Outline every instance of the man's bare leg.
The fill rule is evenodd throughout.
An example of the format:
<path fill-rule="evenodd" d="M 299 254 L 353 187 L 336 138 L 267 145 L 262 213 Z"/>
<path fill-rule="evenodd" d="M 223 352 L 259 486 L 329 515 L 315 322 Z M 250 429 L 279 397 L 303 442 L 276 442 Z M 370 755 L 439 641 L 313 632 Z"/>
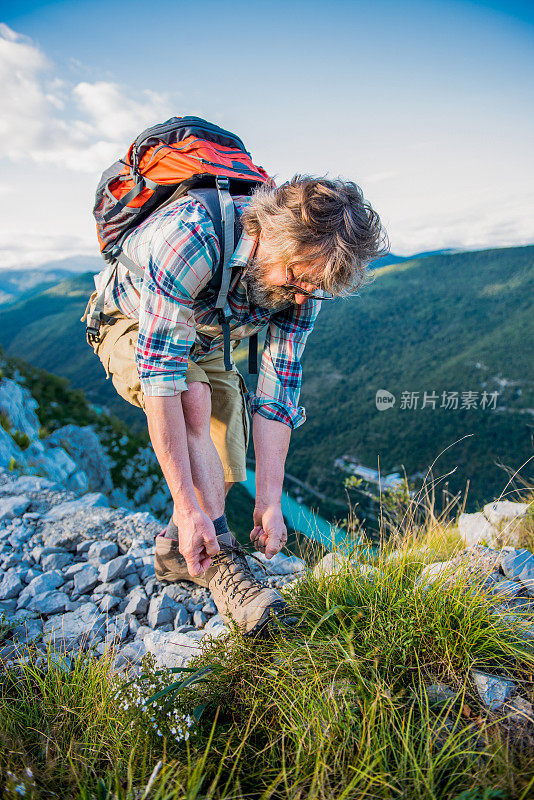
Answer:
<path fill-rule="evenodd" d="M 225 504 L 225 481 L 224 470 L 218 454 L 210 435 L 211 401 L 211 393 L 208 385 L 201 382 L 188 383 L 188 390 L 182 393 L 181 397 L 185 423 L 192 478 L 198 502 L 206 514 L 212 519 L 216 519 L 224 514 Z"/>

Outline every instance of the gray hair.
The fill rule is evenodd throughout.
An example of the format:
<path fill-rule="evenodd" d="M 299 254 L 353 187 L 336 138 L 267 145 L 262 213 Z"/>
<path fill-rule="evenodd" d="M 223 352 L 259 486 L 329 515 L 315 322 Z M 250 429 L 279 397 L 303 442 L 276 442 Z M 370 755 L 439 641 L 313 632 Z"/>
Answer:
<path fill-rule="evenodd" d="M 389 252 L 388 237 L 378 215 L 364 198 L 361 188 L 355 182 L 297 175 L 279 187 L 265 184 L 256 189 L 242 219 L 245 230 L 256 238 L 263 230 L 278 257 L 289 267 L 311 265 L 312 282 L 336 296 L 346 296 L 352 294 L 368 280 L 369 273 L 366 269 L 370 262 Z"/>

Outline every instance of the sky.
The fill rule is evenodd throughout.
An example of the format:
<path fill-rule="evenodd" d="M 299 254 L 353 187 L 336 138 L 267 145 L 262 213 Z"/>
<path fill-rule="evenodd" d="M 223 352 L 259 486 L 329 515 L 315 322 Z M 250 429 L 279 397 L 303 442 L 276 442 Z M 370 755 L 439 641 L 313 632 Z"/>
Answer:
<path fill-rule="evenodd" d="M 406 255 L 440 248 L 473 249 L 534 243 L 534 2 L 468 2 L 457 0 L 333 0 L 161 1 L 153 5 L 138 0 L 43 2 L 1 2 L 0 11 L 0 267 L 35 266 L 60 257 L 99 253 L 91 210 L 100 173 L 123 153 L 142 129 L 172 116 L 197 115 L 238 133 L 256 161 L 280 182 L 296 173 L 340 177 L 356 181 L 385 224 L 394 254 Z"/>

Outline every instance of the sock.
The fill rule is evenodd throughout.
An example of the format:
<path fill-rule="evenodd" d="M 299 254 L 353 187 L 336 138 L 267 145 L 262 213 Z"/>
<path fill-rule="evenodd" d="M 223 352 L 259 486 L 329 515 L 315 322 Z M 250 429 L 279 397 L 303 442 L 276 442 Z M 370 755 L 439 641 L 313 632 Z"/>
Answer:
<path fill-rule="evenodd" d="M 229 531 L 227 519 L 225 514 L 212 521 L 214 526 L 216 535 L 218 536 L 225 533 Z"/>
<path fill-rule="evenodd" d="M 223 514 L 222 516 L 214 520 L 213 521 L 217 538 L 219 542 L 232 546 L 237 546 L 237 541 L 229 529 L 226 515 Z"/>
<path fill-rule="evenodd" d="M 178 529 L 171 518 L 164 533 L 164 537 L 167 538 L 178 540 L 179 536 Z"/>
<path fill-rule="evenodd" d="M 225 514 L 224 514 L 213 521 L 214 526 L 217 537 L 221 536 L 225 540 L 231 543 L 235 541 L 229 530 L 227 519 Z M 178 527 L 176 526 L 171 518 L 164 533 L 164 537 L 177 540 L 179 539 Z"/>

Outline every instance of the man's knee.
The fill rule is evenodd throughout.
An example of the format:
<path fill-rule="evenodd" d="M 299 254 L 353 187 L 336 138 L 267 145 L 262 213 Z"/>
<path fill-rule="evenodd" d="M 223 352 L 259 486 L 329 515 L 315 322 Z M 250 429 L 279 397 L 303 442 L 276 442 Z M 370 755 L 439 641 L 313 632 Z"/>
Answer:
<path fill-rule="evenodd" d="M 189 389 L 181 394 L 182 406 L 186 428 L 188 435 L 197 436 L 209 435 L 211 412 L 211 395 L 210 386 L 205 383 L 196 381 L 187 385 Z"/>

